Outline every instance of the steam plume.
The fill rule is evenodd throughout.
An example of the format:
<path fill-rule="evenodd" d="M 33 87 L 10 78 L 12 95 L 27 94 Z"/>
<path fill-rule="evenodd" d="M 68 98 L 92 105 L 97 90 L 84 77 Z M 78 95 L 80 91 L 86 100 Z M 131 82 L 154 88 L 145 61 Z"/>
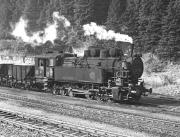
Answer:
<path fill-rule="evenodd" d="M 111 30 L 107 31 L 105 27 L 104 26 L 100 26 L 93 22 L 89 23 L 91 24 L 87 24 L 83 26 L 84 31 L 85 31 L 84 35 L 87 36 L 95 35 L 97 39 L 102 40 L 112 40 L 114 39 L 116 41 L 126 42 L 133 43 L 133 39 L 127 35 L 118 33 L 115 33 L 115 32 Z"/>
<path fill-rule="evenodd" d="M 29 43 L 36 44 L 44 43 L 49 40 L 49 41 L 54 42 L 54 41 L 57 37 L 57 34 L 58 22 L 62 22 L 64 26 L 65 27 L 69 27 L 71 25 L 69 21 L 63 16 L 59 15 L 59 12 L 54 12 L 53 15 L 53 22 L 52 24 L 48 23 L 46 28 L 42 31 L 40 31 L 32 33 L 32 36 L 28 36 L 27 32 L 26 32 L 28 21 L 22 17 L 20 18 L 19 22 L 15 24 L 14 30 L 12 31 L 12 35 L 19 39 L 21 39 L 25 42 Z"/>

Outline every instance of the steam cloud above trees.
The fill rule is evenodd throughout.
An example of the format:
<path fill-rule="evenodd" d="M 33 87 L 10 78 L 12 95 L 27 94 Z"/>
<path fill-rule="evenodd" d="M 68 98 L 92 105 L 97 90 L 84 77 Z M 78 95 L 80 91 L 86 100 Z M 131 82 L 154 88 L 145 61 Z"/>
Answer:
<path fill-rule="evenodd" d="M 118 45 L 113 40 L 118 40 L 114 38 L 109 41 L 103 41 L 95 39 L 95 36 L 97 39 L 97 34 L 95 33 L 89 37 L 83 37 L 82 25 L 87 24 L 94 22 L 99 25 L 105 25 L 104 29 L 110 33 L 119 32 L 123 32 L 123 34 L 127 34 L 133 37 L 133 42 L 135 45 L 137 52 L 152 52 L 157 54 L 161 56 L 162 52 L 167 55 L 168 58 L 170 58 L 172 54 L 170 53 L 179 53 L 179 34 L 180 27 L 179 23 L 180 17 L 180 0 L 171 1 L 173 0 L 159 0 L 153 1 L 145 0 L 141 1 L 127 0 L 59 0 L 46 0 L 1 0 L 0 11 L 0 39 L 4 41 L 5 40 L 14 40 L 11 34 L 12 31 L 11 24 L 14 24 L 13 31 L 16 24 L 19 20 L 22 15 L 26 16 L 26 18 L 21 18 L 27 21 L 27 31 L 29 32 L 24 31 L 25 37 L 27 33 L 26 41 L 32 41 L 38 45 L 38 42 L 34 42 L 33 34 L 30 32 L 36 32 L 43 28 L 47 27 L 47 20 L 52 19 L 52 12 L 57 10 L 72 23 L 70 27 L 61 31 L 61 25 L 58 29 L 58 39 L 54 42 L 55 48 L 60 49 L 57 44 L 62 44 L 62 48 L 66 47 L 66 45 L 71 45 L 79 47 L 83 47 L 83 44 L 87 46 L 94 45 L 100 45 L 103 47 L 114 46 Z M 6 48 L 8 44 L 2 44 L 2 47 Z M 23 35 L 22 31 L 17 31 L 15 32 L 20 33 Z M 46 44 L 41 44 L 39 47 L 44 47 L 42 46 Z M 176 57 L 176 54 L 173 54 L 173 57 Z M 42 38 L 38 41 L 42 42 Z M 69 33 L 66 38 L 66 33 Z M 44 51 L 39 48 L 39 51 Z M 23 25 L 18 25 L 21 26 L 23 29 Z M 107 30 L 113 30 L 113 32 Z M 37 35 L 39 39 L 39 35 L 37 34 Z M 100 36 L 101 40 L 103 38 Z M 61 22 L 62 28 L 63 26 Z M 16 41 L 19 43 L 20 41 Z"/>
<path fill-rule="evenodd" d="M 83 26 L 84 31 L 85 31 L 84 35 L 86 36 L 90 36 L 92 35 L 96 36 L 97 39 L 102 40 L 113 40 L 117 41 L 126 42 L 133 43 L 133 39 L 129 36 L 124 34 L 116 33 L 112 30 L 107 31 L 105 27 L 104 26 L 100 26 L 93 22 L 89 23 L 91 24 L 87 24 Z"/>
<path fill-rule="evenodd" d="M 58 31 L 62 31 L 60 30 L 59 29 L 59 25 L 62 24 L 65 29 L 68 28 L 67 31 L 71 31 L 72 28 L 73 30 L 73 26 L 71 26 L 71 23 L 63 16 L 58 13 L 60 12 L 53 12 L 52 19 L 53 17 L 53 19 L 52 23 L 48 23 L 45 28 L 41 31 L 33 32 L 29 35 L 28 36 L 27 30 L 28 24 L 28 20 L 22 17 L 21 15 L 19 22 L 17 22 L 14 26 L 14 28 L 11 34 L 18 39 L 22 40 L 23 42 L 30 43 L 34 45 L 37 45 L 46 43 L 47 41 L 51 41 L 53 44 L 55 39 L 59 38 L 58 35 Z M 80 29 L 83 29 L 84 33 L 84 36 L 93 36 L 97 39 L 102 40 L 111 40 L 125 42 L 133 43 L 133 42 L 132 38 L 127 35 L 118 33 L 116 33 L 112 30 L 107 31 L 105 27 L 106 26 L 100 26 L 93 22 L 89 23 L 91 24 L 86 24 Z M 72 47 L 74 52 L 77 54 L 82 56 L 84 50 L 88 48 L 88 46 L 86 45 L 80 45 L 82 46 L 77 47 L 79 46 Z M 68 36 L 68 32 L 66 37 L 72 39 Z M 67 34 L 63 34 L 63 38 L 65 35 Z M 59 39 L 63 40 L 62 38 Z M 75 37 L 77 36 L 72 36 Z"/>
<path fill-rule="evenodd" d="M 45 43 L 47 41 L 55 42 L 53 41 L 57 38 L 57 34 L 58 22 L 62 22 L 64 26 L 65 27 L 69 27 L 71 25 L 69 21 L 63 16 L 60 15 L 59 12 L 54 12 L 53 15 L 53 23 L 48 23 L 46 28 L 42 31 L 35 32 L 33 33 L 29 36 L 26 31 L 28 23 L 28 20 L 22 17 L 20 18 L 19 22 L 16 23 L 12 32 L 12 35 L 16 37 L 18 39 L 20 39 L 25 42 L 35 44 Z"/>
<path fill-rule="evenodd" d="M 62 22 L 65 28 L 70 27 L 71 25 L 71 23 L 63 16 L 58 13 L 60 12 L 54 12 L 53 15 L 53 23 L 49 24 L 47 24 L 47 27 L 42 31 L 35 32 L 33 33 L 29 36 L 26 31 L 28 23 L 28 20 L 22 17 L 20 18 L 19 22 L 16 23 L 12 32 L 12 35 L 19 39 L 23 40 L 25 42 L 35 44 L 45 43 L 47 41 L 55 42 L 53 41 L 57 38 L 57 34 L 58 22 Z M 133 43 L 133 42 L 132 38 L 127 35 L 116 33 L 112 30 L 107 31 L 104 26 L 100 26 L 95 23 L 91 22 L 92 23 L 83 25 L 84 34 L 85 36 L 89 36 L 94 35 L 97 39 L 102 40 L 112 40 L 126 42 Z"/>

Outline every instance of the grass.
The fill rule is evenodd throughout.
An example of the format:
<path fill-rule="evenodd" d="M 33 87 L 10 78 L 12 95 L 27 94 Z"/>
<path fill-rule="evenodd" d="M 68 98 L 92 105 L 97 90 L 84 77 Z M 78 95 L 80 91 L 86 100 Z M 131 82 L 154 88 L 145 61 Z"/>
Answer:
<path fill-rule="evenodd" d="M 149 87 L 153 88 L 153 92 L 155 93 L 168 95 L 177 96 L 175 95 L 180 95 L 180 65 L 176 64 L 173 64 L 169 62 L 163 62 L 158 59 L 159 58 L 151 54 L 146 54 L 143 56 L 145 67 L 143 77 L 143 78 L 145 82 L 145 86 L 149 88 Z"/>

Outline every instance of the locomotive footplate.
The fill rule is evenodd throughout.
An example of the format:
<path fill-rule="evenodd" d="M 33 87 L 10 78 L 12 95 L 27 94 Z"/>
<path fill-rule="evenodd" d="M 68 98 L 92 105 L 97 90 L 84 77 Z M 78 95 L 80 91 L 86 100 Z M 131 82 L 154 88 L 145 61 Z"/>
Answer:
<path fill-rule="evenodd" d="M 68 90 L 70 91 L 68 92 L 71 92 L 75 95 L 84 95 L 89 94 L 88 91 L 89 90 L 76 89 L 65 88 Z"/>
<path fill-rule="evenodd" d="M 112 97 L 114 101 L 124 101 L 128 100 L 130 101 L 134 101 L 138 102 L 141 97 L 141 95 L 145 95 L 144 96 L 148 94 L 151 94 L 152 93 L 152 89 L 145 89 L 144 87 L 138 86 L 133 87 L 132 89 L 128 87 L 127 88 L 119 87 L 112 87 Z"/>

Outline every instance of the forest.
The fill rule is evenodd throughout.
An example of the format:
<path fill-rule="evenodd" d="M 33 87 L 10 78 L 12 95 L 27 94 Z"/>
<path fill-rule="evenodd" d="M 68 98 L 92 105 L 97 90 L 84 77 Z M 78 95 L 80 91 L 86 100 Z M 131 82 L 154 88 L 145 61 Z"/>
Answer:
<path fill-rule="evenodd" d="M 146 53 L 148 52 L 156 54 L 160 56 L 164 56 L 170 58 L 175 58 L 178 56 L 180 40 L 180 0 L 0 0 L 0 37 L 1 41 L 10 40 L 15 39 L 11 36 L 12 28 L 12 24 L 15 24 L 19 20 L 21 16 L 25 16 L 28 20 L 27 32 L 33 32 L 38 31 L 46 27 L 47 23 L 52 21 L 52 12 L 57 11 L 66 18 L 68 19 L 73 27 L 67 31 L 67 29 L 61 30 L 61 27 L 58 28 L 58 39 L 54 42 L 63 45 L 80 45 L 83 43 L 87 43 L 101 45 L 107 47 L 119 44 L 112 40 L 97 40 L 92 37 L 87 39 L 83 35 L 82 26 L 91 22 L 95 22 L 96 24 L 105 26 L 107 30 L 112 30 L 119 33 L 126 34 L 132 37 L 136 48 L 138 52 Z M 61 36 L 63 31 L 66 37 L 62 40 Z M 32 49 L 29 45 L 25 45 L 30 49 Z M 4 46 L 3 48 L 9 48 Z"/>

